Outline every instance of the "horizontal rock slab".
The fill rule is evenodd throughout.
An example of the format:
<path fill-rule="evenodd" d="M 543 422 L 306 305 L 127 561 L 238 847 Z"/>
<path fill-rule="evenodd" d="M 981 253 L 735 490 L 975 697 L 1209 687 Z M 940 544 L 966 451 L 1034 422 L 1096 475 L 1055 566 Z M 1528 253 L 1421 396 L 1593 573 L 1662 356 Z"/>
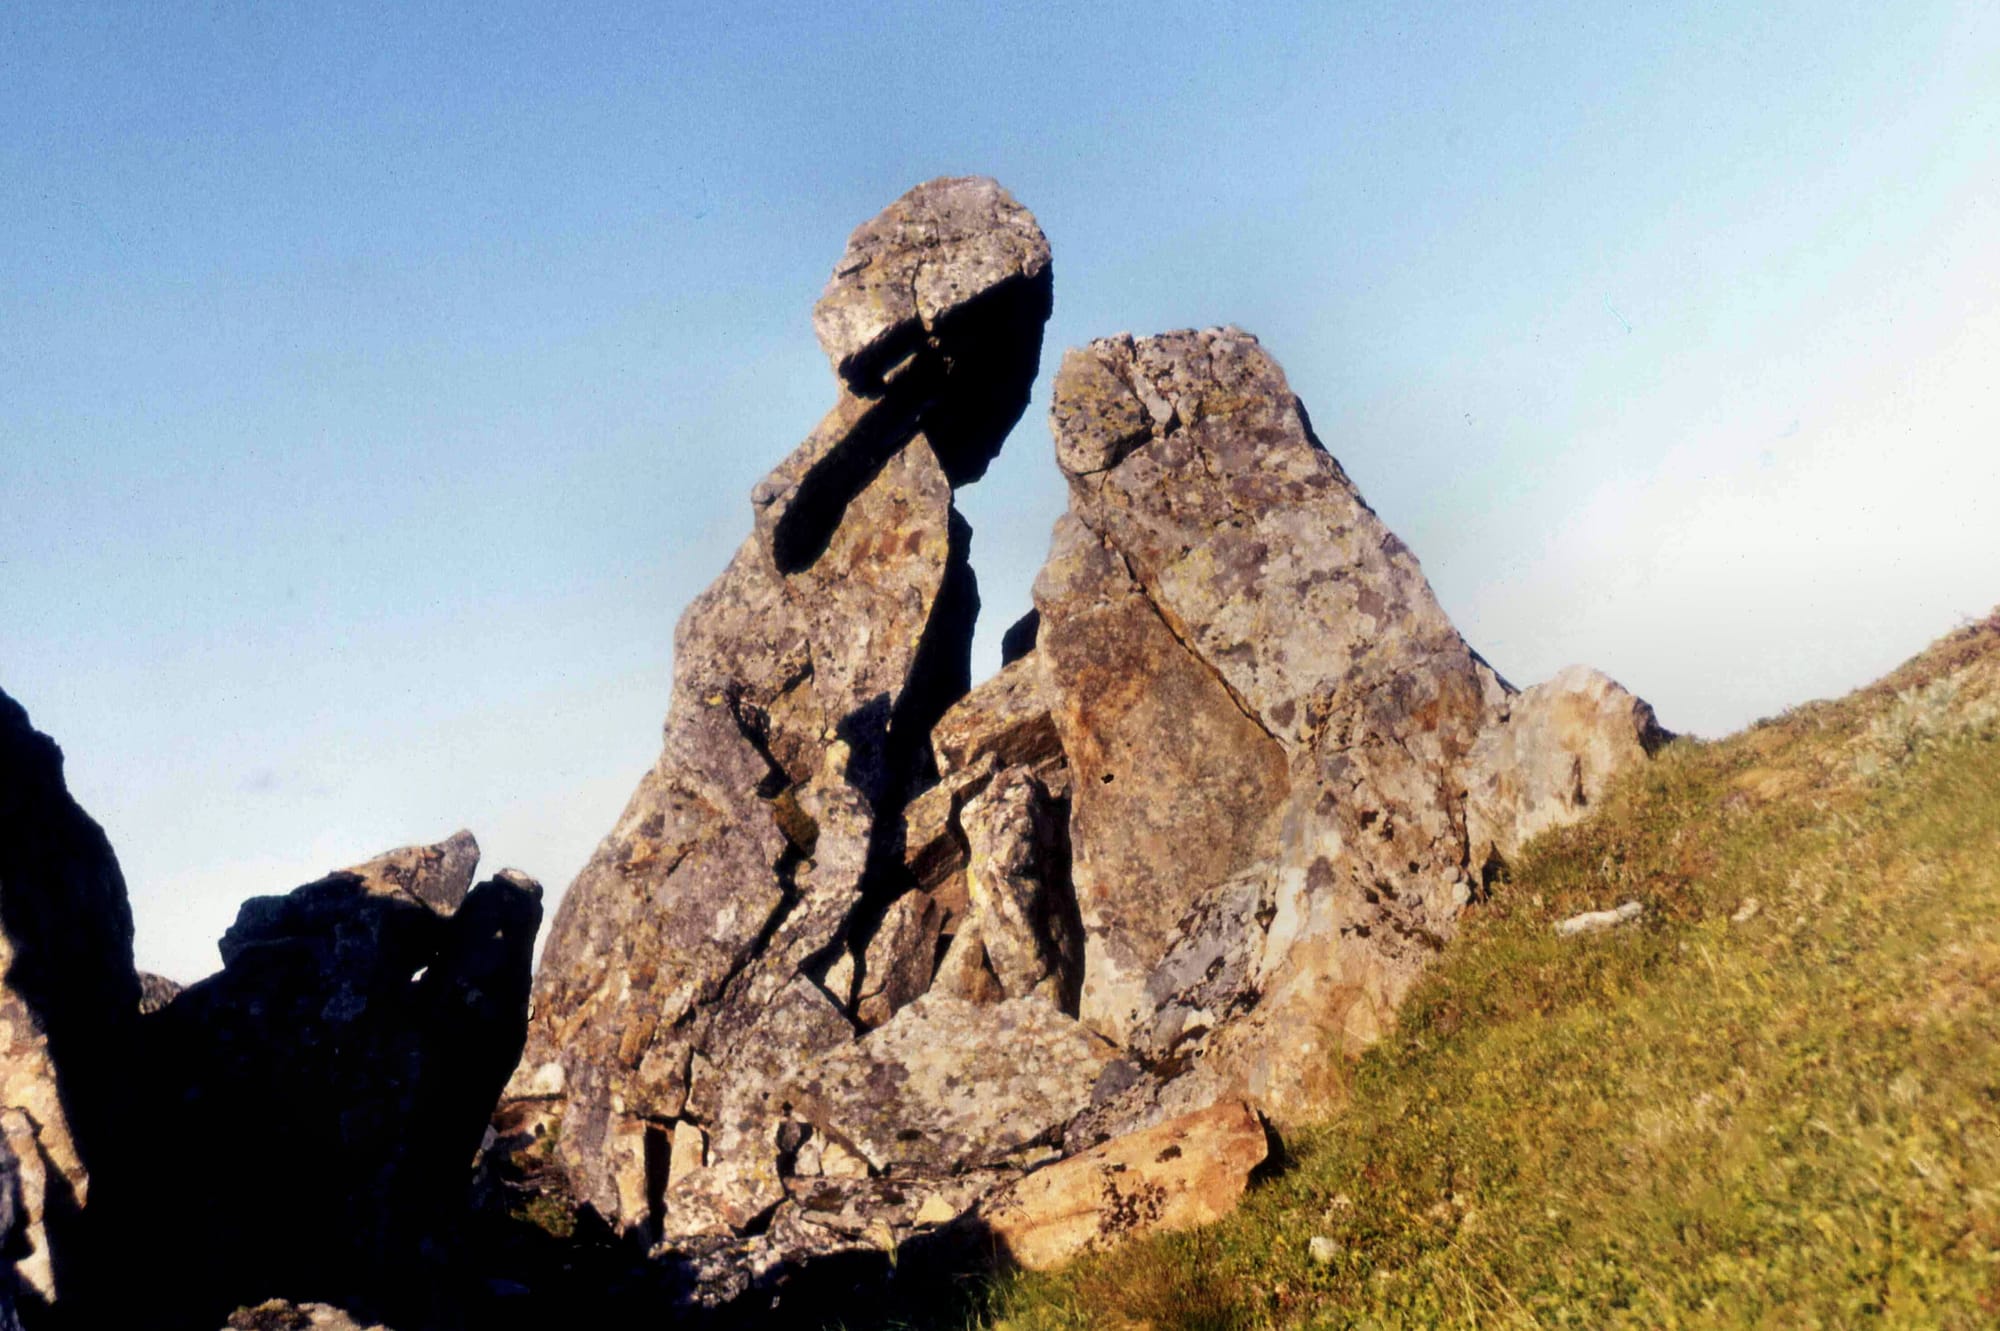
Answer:
<path fill-rule="evenodd" d="M 826 1054 L 805 1069 L 796 1085 L 795 1110 L 818 1130 L 852 1147 L 878 1172 L 914 1168 L 942 1171 L 999 1163 L 1052 1134 L 1087 1105 L 1099 1073 L 1114 1051 L 1107 1043 L 1045 1001 L 1031 996 L 983 1006 L 933 993 L 908 1006 L 862 1040 Z"/>
<path fill-rule="evenodd" d="M 975 1215 L 1014 1263 L 1031 1270 L 1044 1270 L 1137 1235 L 1210 1223 L 1233 1211 L 1248 1185 L 1250 1173 L 1267 1158 L 1268 1142 L 1261 1119 L 1244 1101 L 1230 1101 L 1127 1135 L 1037 1171 L 981 1204 Z"/>
<path fill-rule="evenodd" d="M 941 717 L 933 729 L 931 739 L 940 770 L 947 775 L 972 769 L 990 755 L 998 766 L 1031 765 L 1061 758 L 1062 750 L 1051 713 L 1042 664 L 1030 654 L 1015 661 L 972 690 Z"/>

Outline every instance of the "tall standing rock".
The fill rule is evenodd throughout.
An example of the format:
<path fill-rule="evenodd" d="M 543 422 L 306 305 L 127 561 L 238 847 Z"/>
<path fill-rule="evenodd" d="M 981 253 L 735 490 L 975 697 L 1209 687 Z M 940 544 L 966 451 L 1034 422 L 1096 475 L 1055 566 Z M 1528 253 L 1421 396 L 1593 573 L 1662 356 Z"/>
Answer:
<path fill-rule="evenodd" d="M 784 1092 L 809 1059 L 855 1040 L 864 996 L 870 1021 L 884 1020 L 927 979 L 938 913 L 905 895 L 917 884 L 905 864 L 904 805 L 934 775 L 930 728 L 969 684 L 969 643 L 977 599 L 965 553 L 970 531 L 952 508 L 952 487 L 980 475 L 1026 404 L 1050 302 L 1049 249 L 1031 215 L 992 181 L 970 177 L 922 184 L 855 232 L 813 316 L 841 384 L 836 404 L 810 436 L 753 491 L 754 530 L 723 574 L 683 615 L 675 639 L 675 674 L 661 757 L 562 901 L 538 976 L 529 1052 L 510 1092 L 518 1101 L 544 1097 L 561 1116 L 560 1157 L 576 1195 L 620 1226 L 648 1225 L 656 1234 L 723 1236 L 753 1226 L 780 1204 L 801 1133 Z M 678 1160 L 675 1145 L 698 1142 L 701 1160 Z"/>
<path fill-rule="evenodd" d="M 133 925 L 121 871 L 102 829 L 68 796 L 61 751 L 52 740 L 33 729 L 22 706 L 0 692 L 0 1101 L 8 1144 L 18 1159 L 24 1205 L 16 1223 L 28 1250 L 9 1250 L 27 1299 L 45 1303 L 96 1278 L 77 1270 L 88 1259 L 80 1226 L 93 1172 L 114 1173 L 132 1148 L 130 1061 L 141 993 L 132 954 Z"/>
<path fill-rule="evenodd" d="M 1284 1117 L 1309 1107 L 1316 1069 L 1377 1035 L 1476 887 L 1466 828 L 1468 786 L 1492 787 L 1493 819 L 1505 822 L 1527 777 L 1491 778 L 1483 767 L 1530 751 L 1536 769 L 1557 761 L 1543 750 L 1588 743 L 1584 730 L 1532 741 L 1537 706 L 1512 741 L 1475 760 L 1482 736 L 1507 722 L 1510 689 L 1464 642 L 1436 601 L 1412 553 L 1379 521 L 1317 438 L 1278 366 L 1251 336 L 1233 328 L 1101 340 L 1067 355 L 1053 391 L 1056 450 L 1072 499 L 1036 588 L 1040 657 L 1074 784 L 1074 884 L 1086 934 L 1082 1018 L 1128 1047 L 1146 1074 L 1071 1134 L 1080 1143 L 1237 1093 Z"/>

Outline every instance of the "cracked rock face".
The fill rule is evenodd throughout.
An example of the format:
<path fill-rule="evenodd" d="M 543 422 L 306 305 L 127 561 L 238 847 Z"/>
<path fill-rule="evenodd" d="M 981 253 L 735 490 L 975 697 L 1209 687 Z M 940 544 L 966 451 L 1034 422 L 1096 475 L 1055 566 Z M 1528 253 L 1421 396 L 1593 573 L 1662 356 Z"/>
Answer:
<path fill-rule="evenodd" d="M 840 386 L 833 410 L 752 492 L 752 535 L 680 622 L 662 756 L 562 903 L 538 978 L 529 1050 L 509 1089 L 503 1124 L 560 1124 L 556 1152 L 573 1196 L 650 1249 L 700 1303 L 772 1286 L 808 1257 L 892 1248 L 962 1221 L 1050 1259 L 1141 1228 L 1208 1218 L 1230 1205 L 1265 1146 L 1260 1113 L 1284 1120 L 1312 1109 L 1321 1068 L 1377 1037 L 1491 866 L 1535 832 L 1576 816 L 1658 741 L 1645 706 L 1601 677 L 1568 676 L 1519 696 L 1460 639 L 1411 554 L 1364 503 L 1257 340 L 1233 328 L 1103 340 L 1068 354 L 1053 390 L 1052 427 L 1071 502 L 997 676 L 969 691 L 968 643 L 976 601 L 952 489 L 979 474 L 1025 403 L 1048 306 L 1049 252 L 1031 217 L 990 180 L 924 184 L 856 231 L 814 315 Z"/>
<path fill-rule="evenodd" d="M 675 638 L 675 674 L 661 757 L 563 901 L 543 956 L 528 1054 L 508 1094 L 561 1108 L 560 1158 L 575 1195 L 617 1226 L 670 1242 L 768 1227 L 813 1136 L 784 1093 L 804 1061 L 836 1054 L 874 1026 L 887 1030 L 931 982 L 953 902 L 936 894 L 957 855 L 948 801 L 931 832 L 938 861 L 910 865 L 905 806 L 937 777 L 930 730 L 969 686 L 969 642 L 978 600 L 966 558 L 969 529 L 952 507 L 952 487 L 978 476 L 1026 404 L 1049 306 L 1049 251 L 1033 218 L 992 181 L 969 178 L 922 184 L 854 233 L 813 318 L 839 379 L 837 402 L 813 433 L 752 492 L 753 531 L 728 568 L 684 613 Z M 677 1159 L 676 1143 L 704 1142 L 700 1163 Z"/>
<path fill-rule="evenodd" d="M 1546 773 L 1580 752 L 1597 782 L 1643 752 L 1630 736 L 1639 714 L 1613 700 L 1590 712 L 1533 700 L 1508 741 L 1481 740 L 1507 724 L 1512 690 L 1465 644 L 1437 603 L 1413 555 L 1379 520 L 1317 439 L 1280 369 L 1249 334 L 1228 328 L 1101 340 L 1067 355 L 1055 385 L 1051 418 L 1072 501 L 1036 587 L 1038 648 L 1074 784 L 1073 875 L 1086 937 L 1081 1017 L 1137 1054 L 1145 1075 L 1096 1112 L 1100 1134 L 1146 1125 L 1201 1085 L 1201 1095 L 1244 1094 L 1282 1118 L 1310 1106 L 1314 1068 L 1378 1035 L 1476 887 L 1467 834 L 1467 789 L 1487 791 L 1482 836 L 1506 850 L 1516 821 L 1545 806 Z"/>

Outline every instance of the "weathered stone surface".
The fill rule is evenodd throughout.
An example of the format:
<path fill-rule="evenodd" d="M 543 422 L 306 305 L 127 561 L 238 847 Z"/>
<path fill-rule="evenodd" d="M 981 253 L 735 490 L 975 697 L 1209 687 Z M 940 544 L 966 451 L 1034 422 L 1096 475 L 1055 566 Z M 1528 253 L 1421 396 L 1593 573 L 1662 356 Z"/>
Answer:
<path fill-rule="evenodd" d="M 246 902 L 223 944 L 226 967 L 140 1021 L 143 1077 L 160 1096 L 148 1131 L 175 1146 L 135 1172 L 111 1206 L 122 1224 L 170 1190 L 184 1160 L 202 1161 L 203 1187 L 182 1197 L 176 1225 L 150 1233 L 148 1258 L 171 1272 L 187 1309 L 227 1308 L 272 1289 L 303 1297 L 358 1297 L 386 1307 L 409 1306 L 446 1258 L 493 1105 L 522 1052 L 533 942 L 541 914 L 539 885 L 510 869 L 464 892 L 472 864 L 468 837 L 435 846 L 401 852 L 274 897 Z M 384 863 L 413 869 L 407 876 L 385 876 Z"/>
<path fill-rule="evenodd" d="M 1075 896 L 1086 938 L 1079 1014 L 1107 1037 L 1122 1043 L 1146 1016 L 1146 980 L 1200 893 L 1270 852 L 1288 786 L 1285 752 L 1236 702 L 1211 668 L 1186 648 L 1127 570 L 1127 564 L 1101 537 L 1073 517 L 1063 519 L 1034 591 L 1043 621 L 1037 655 L 1046 673 L 1073 785 L 1070 835 Z"/>
<path fill-rule="evenodd" d="M 1064 814 L 1042 784 L 1023 767 L 1010 767 L 995 777 L 964 809 L 962 820 L 969 849 L 966 877 L 969 901 L 968 928 L 976 930 L 990 972 L 1004 998 L 1039 995 L 1060 1008 L 1074 1013 L 1082 966 L 1082 938 L 1070 891 Z"/>
<path fill-rule="evenodd" d="M 26 1253 L 7 1252 L 22 1285 L 44 1301 L 72 1294 L 95 1280 L 81 1209 L 89 1198 L 93 1175 L 118 1172 L 133 1149 L 132 1045 L 138 1021 L 139 985 L 132 958 L 132 923 L 122 875 L 105 834 L 66 792 L 61 751 L 52 740 L 33 729 L 21 705 L 0 692 L 0 978 L 0 1102 L 23 1185 L 21 1227 L 33 1247 Z"/>
<path fill-rule="evenodd" d="M 1093 1084 L 1112 1051 L 1102 1040 L 1043 1000 L 1026 998 L 981 1006 L 931 993 L 858 1042 L 833 1050 L 803 1069 L 796 1086 L 799 1112 L 819 1131 L 861 1153 L 876 1170 L 918 1168 L 939 1171 L 1000 1164 L 1050 1134 L 1087 1105 Z"/>
<path fill-rule="evenodd" d="M 1659 725 L 1651 707 L 1600 672 L 1585 666 L 1573 666 L 1509 699 L 1503 716 L 1482 734 L 1468 759 L 1466 822 L 1472 864 L 1483 867 L 1495 856 L 1503 860 L 1516 856 L 1522 843 L 1540 833 L 1585 818 L 1618 774 L 1643 762 L 1670 737 Z"/>
<path fill-rule="evenodd" d="M 1008 996 L 988 960 L 983 939 L 976 924 L 966 923 L 954 935 L 934 975 L 931 993 L 976 1004 L 998 1003 Z"/>
<path fill-rule="evenodd" d="M 947 1223 L 964 1213 L 982 1196 L 1014 1176 L 978 1170 L 916 1181 L 885 1178 L 840 1179 L 798 1178 L 787 1183 L 793 1202 L 773 1226 L 798 1227 L 799 1247 L 835 1252 L 857 1240 L 873 1247 L 891 1248 L 917 1228 Z"/>
<path fill-rule="evenodd" d="M 358 1320 L 344 1310 L 325 1303 L 295 1303 L 281 1299 L 272 1299 L 254 1306 L 240 1309 L 230 1315 L 221 1331 L 390 1331 L 387 1327 L 377 1323 Z"/>
<path fill-rule="evenodd" d="M 1269 1146 L 1258 1115 L 1242 1101 L 1228 1101 L 1112 1141 L 1030 1174 L 980 1205 L 977 1216 L 1015 1263 L 1032 1270 L 1050 1269 L 1087 1252 L 1141 1233 L 1184 1228 L 1215 1221 L 1233 1209 L 1247 1187 L 1251 1171 L 1265 1159 Z"/>
<path fill-rule="evenodd" d="M 165 1006 L 181 993 L 184 986 L 170 978 L 143 971 L 138 973 L 140 992 L 139 1009 L 142 1015 L 154 1012 Z"/>
<path fill-rule="evenodd" d="M 1145 1005 L 1151 1014 L 1148 1022 L 1132 1031 L 1131 1048 L 1154 1061 L 1201 1046 L 1209 1033 L 1257 1001 L 1268 928 L 1275 915 L 1275 881 L 1268 866 L 1262 866 L 1225 880 L 1202 897 L 1178 926 L 1175 939 L 1146 981 Z"/>
<path fill-rule="evenodd" d="M 1183 1096 L 1166 1085 L 1195 1075 L 1215 1093 L 1246 1093 L 1280 1117 L 1306 1110 L 1325 1059 L 1375 1039 L 1430 956 L 1443 945 L 1476 880 L 1467 845 L 1468 784 L 1493 785 L 1496 822 L 1518 817 L 1516 793 L 1542 778 L 1514 774 L 1514 748 L 1496 744 L 1490 783 L 1473 754 L 1483 735 L 1507 721 L 1510 691 L 1450 626 L 1410 552 L 1381 524 L 1316 437 L 1278 367 L 1247 333 L 1217 329 L 1100 341 L 1068 354 L 1056 384 L 1051 416 L 1072 502 L 1036 588 L 1038 645 L 1074 786 L 1073 869 L 1086 937 L 1082 1017 L 1148 1058 L 1168 1061 L 1092 1110 L 1102 1122 L 1134 1123 Z"/>
<path fill-rule="evenodd" d="M 458 909 L 470 889 L 481 851 L 471 833 L 463 830 L 436 844 L 403 847 L 328 877 L 326 890 L 303 888 L 286 895 L 254 897 L 243 903 L 236 919 L 218 943 L 225 966 L 235 963 L 246 950 L 322 928 L 326 921 L 347 913 L 346 902 L 357 894 L 408 902 L 447 916 Z"/>
<path fill-rule="evenodd" d="M 1052 409 L 1059 461 L 1070 480 L 1073 513 L 1116 552 L 1155 609 L 1258 724 L 1290 750 L 1329 739 L 1351 743 L 1358 737 L 1340 731 L 1390 723 L 1447 740 L 1446 717 L 1398 706 L 1430 701 L 1424 690 L 1478 672 L 1466 647 L 1433 598 L 1415 559 L 1367 507 L 1335 460 L 1321 447 L 1276 362 L 1241 329 L 1213 329 L 1144 339 L 1111 338 L 1067 354 L 1057 381 Z M 1375 684 L 1406 680 L 1404 695 L 1372 702 Z M 1122 438 L 1109 453 L 1089 442 L 1107 431 Z M 1038 595 L 1046 631 L 1049 608 Z"/>
<path fill-rule="evenodd" d="M 732 1007 L 717 1015 L 715 1032 L 719 1056 L 695 1082 L 687 1111 L 706 1129 L 706 1164 L 666 1191 L 662 1225 L 669 1234 L 721 1234 L 744 1229 L 783 1199 L 787 1159 L 799 1133 L 788 1089 L 823 1051 L 849 1047 L 857 1031 L 814 982 L 799 975 L 757 1011 Z"/>
<path fill-rule="evenodd" d="M 814 328 L 838 375 L 866 391 L 895 375 L 951 322 L 1008 285 L 1043 281 L 1051 263 L 1048 245 L 1033 217 L 994 181 L 976 176 L 934 180 L 918 186 L 855 231 L 813 313 Z"/>
<path fill-rule="evenodd" d="M 964 178 L 921 185 L 855 233 L 814 318 L 842 384 L 831 412 L 752 492 L 754 530 L 726 571 L 683 615 L 675 639 L 675 676 L 661 757 L 561 904 L 544 954 L 528 1055 L 511 1091 L 562 1103 L 561 1161 L 575 1194 L 618 1227 L 651 1226 L 657 1237 L 720 1239 L 768 1218 L 801 1146 L 778 1091 L 799 1059 L 854 1040 L 860 1027 L 888 1020 L 928 985 L 954 895 L 923 894 L 952 879 L 964 854 L 951 795 L 932 803 L 921 849 L 910 847 L 904 807 L 936 777 L 930 730 L 969 685 L 969 643 L 977 599 L 966 557 L 970 531 L 952 508 L 952 486 L 978 476 L 1026 404 L 1049 306 L 1048 248 L 1032 218 L 991 181 Z M 685 1123 L 705 1136 L 704 1165 L 668 1180 L 653 1164 Z"/>
<path fill-rule="evenodd" d="M 972 690 L 939 719 L 931 737 L 940 772 L 947 776 L 971 771 L 990 758 L 996 767 L 1031 767 L 1062 759 L 1062 748 L 1051 713 L 1050 696 L 1040 663 L 1027 654 Z"/>
<path fill-rule="evenodd" d="M 857 1019 L 865 1027 L 876 1028 L 930 987 L 944 911 L 928 893 L 913 888 L 892 902 L 867 949 L 865 970 L 856 1011 Z"/>

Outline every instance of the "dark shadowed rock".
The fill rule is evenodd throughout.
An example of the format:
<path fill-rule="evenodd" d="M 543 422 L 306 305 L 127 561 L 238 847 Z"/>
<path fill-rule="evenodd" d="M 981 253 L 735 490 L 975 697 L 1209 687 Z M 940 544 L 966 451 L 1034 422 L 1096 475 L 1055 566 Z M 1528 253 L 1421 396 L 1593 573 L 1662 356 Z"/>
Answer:
<path fill-rule="evenodd" d="M 114 1220 L 125 1223 L 175 1186 L 177 1161 L 201 1161 L 202 1187 L 184 1193 L 175 1226 L 153 1231 L 144 1258 L 172 1275 L 180 1307 L 149 1310 L 158 1325 L 214 1325 L 230 1308 L 267 1294 L 352 1301 L 428 1324 L 442 1289 L 473 1162 L 495 1102 L 521 1052 L 526 1022 L 532 945 L 541 914 L 539 885 L 510 869 L 466 891 L 478 850 L 464 834 L 438 846 L 404 850 L 278 896 L 246 901 L 222 945 L 226 966 L 141 1021 L 145 1069 L 158 1100 L 150 1133 L 172 1144 L 105 1201 Z"/>
<path fill-rule="evenodd" d="M 140 993 L 132 958 L 132 922 L 121 872 L 104 832 L 67 794 L 61 751 L 52 740 L 33 729 L 22 706 L 0 692 L 0 977 L 0 1102 L 22 1189 L 18 1231 L 28 1247 L 8 1250 L 27 1296 L 39 1303 L 62 1297 L 105 1277 L 93 1267 L 81 1213 L 96 1174 L 117 1173 L 136 1144 L 131 1129 L 131 1057 Z"/>
<path fill-rule="evenodd" d="M 1035 649 L 1039 628 L 1039 612 L 1031 608 L 1004 631 L 1001 641 L 1001 655 L 1003 666 L 1010 664 L 1026 656 Z"/>

